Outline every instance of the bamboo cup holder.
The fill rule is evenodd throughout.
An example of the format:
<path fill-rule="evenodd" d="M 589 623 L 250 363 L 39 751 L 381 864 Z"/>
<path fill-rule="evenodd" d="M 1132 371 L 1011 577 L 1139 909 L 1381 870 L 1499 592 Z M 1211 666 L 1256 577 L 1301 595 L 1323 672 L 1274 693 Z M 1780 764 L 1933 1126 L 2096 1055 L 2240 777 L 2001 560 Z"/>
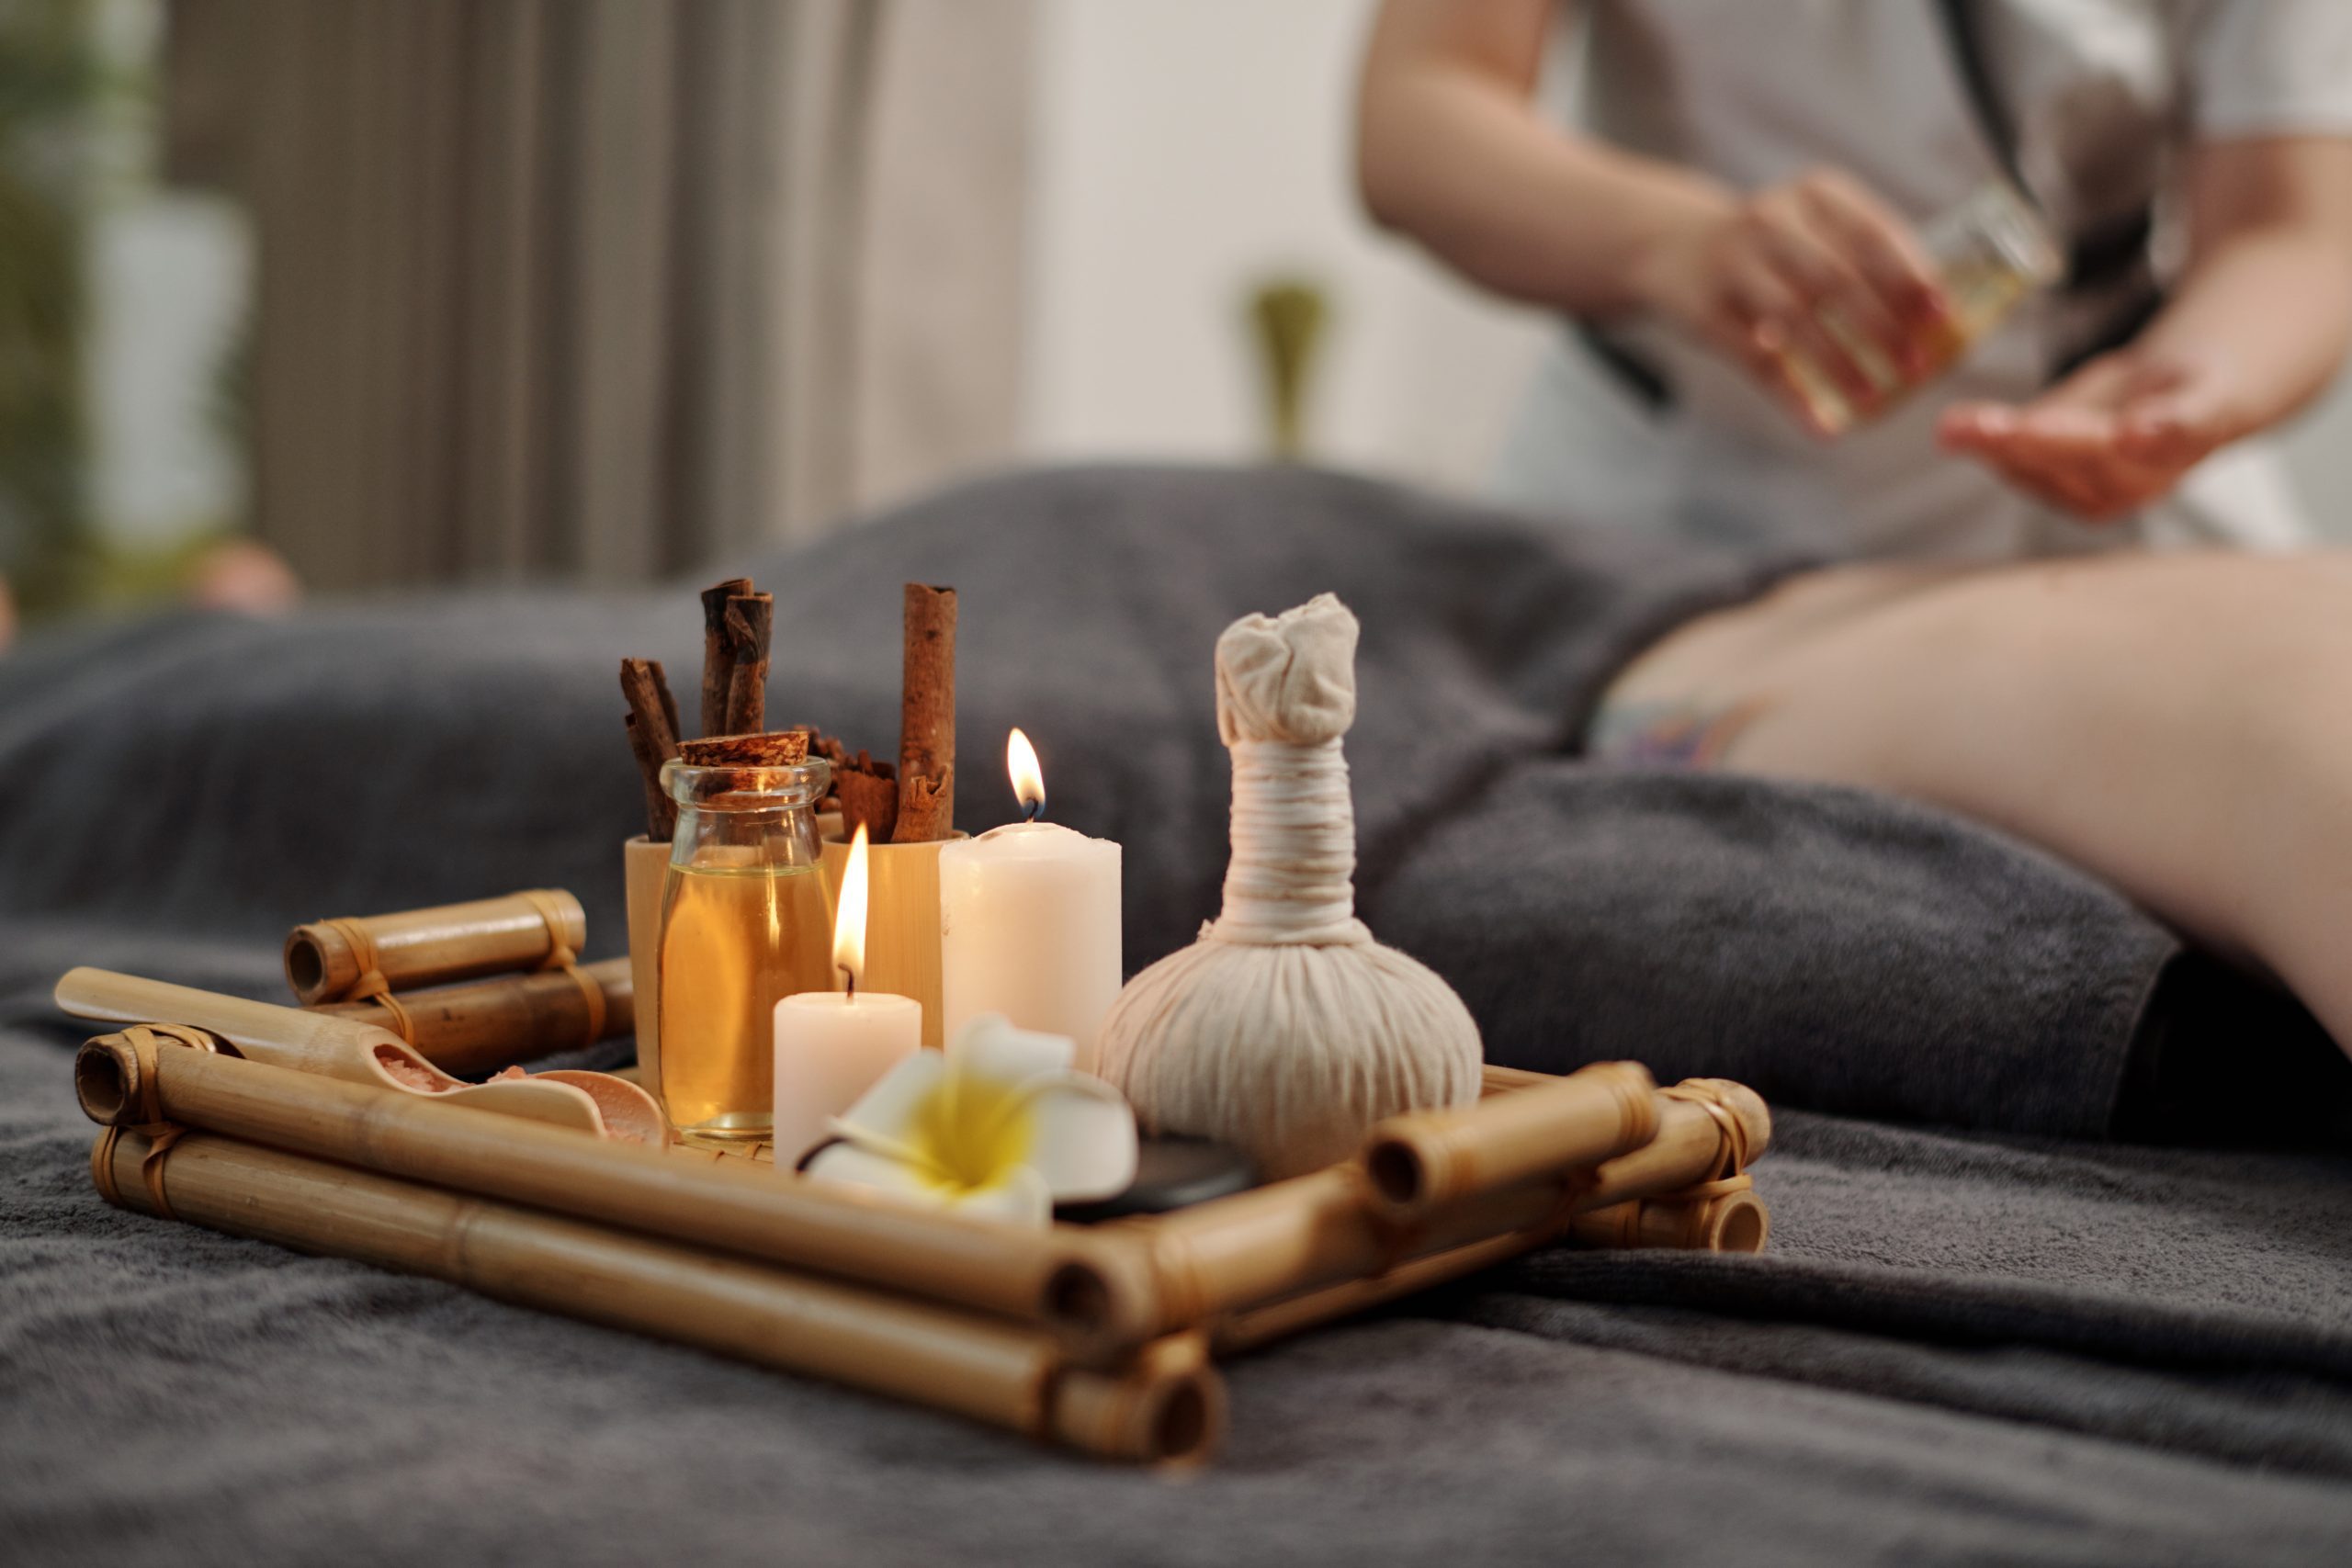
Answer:
<path fill-rule="evenodd" d="M 633 985 L 639 1082 L 658 1098 L 660 1090 L 659 1045 L 660 986 L 659 952 L 662 903 L 672 843 L 639 835 L 624 842 L 625 897 L 630 967 Z"/>
<path fill-rule="evenodd" d="M 922 1007 L 922 1044 L 935 1049 L 944 1043 L 939 854 L 944 844 L 967 837 L 960 832 L 946 840 L 869 844 L 869 908 L 863 990 L 913 998 Z M 837 900 L 850 846 L 835 833 L 821 841 L 822 867 L 830 894 Z"/>
<path fill-rule="evenodd" d="M 1149 1463 L 1197 1462 L 1215 1450 L 1226 1416 L 1216 1357 L 1232 1355 L 1498 1263 L 1550 1242 L 1753 1252 L 1766 1244 L 1770 1220 L 1744 1167 L 1770 1145 L 1770 1112 L 1741 1085 L 1697 1079 L 1659 1090 L 1637 1064 L 1603 1063 L 1560 1078 L 1490 1068 L 1478 1103 L 1396 1118 L 1374 1129 L 1357 1156 L 1327 1168 L 1161 1214 L 1028 1229 L 925 1211 L 748 1160 L 599 1136 L 554 1074 L 455 1089 L 418 1087 L 383 1066 L 398 1038 L 355 1021 L 82 969 L 58 987 L 66 1010 L 130 1026 L 88 1041 L 74 1060 L 76 1096 L 101 1133 L 92 1178 L 108 1201 L 139 1212 L 447 1280 L 506 1301 L 613 1325 L 912 1401 L 1102 1457 Z"/>

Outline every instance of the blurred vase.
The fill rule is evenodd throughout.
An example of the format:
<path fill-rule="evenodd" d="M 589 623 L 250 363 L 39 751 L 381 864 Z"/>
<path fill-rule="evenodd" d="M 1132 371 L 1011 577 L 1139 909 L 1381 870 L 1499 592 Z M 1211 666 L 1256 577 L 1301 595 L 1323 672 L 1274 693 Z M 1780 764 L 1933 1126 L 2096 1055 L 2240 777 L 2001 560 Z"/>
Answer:
<path fill-rule="evenodd" d="M 1250 303 L 1250 321 L 1261 358 L 1267 391 L 1268 445 L 1272 457 L 1294 461 L 1305 456 L 1306 401 L 1329 313 L 1326 293 L 1318 284 L 1301 278 L 1278 278 L 1266 281 L 1253 290 Z"/>

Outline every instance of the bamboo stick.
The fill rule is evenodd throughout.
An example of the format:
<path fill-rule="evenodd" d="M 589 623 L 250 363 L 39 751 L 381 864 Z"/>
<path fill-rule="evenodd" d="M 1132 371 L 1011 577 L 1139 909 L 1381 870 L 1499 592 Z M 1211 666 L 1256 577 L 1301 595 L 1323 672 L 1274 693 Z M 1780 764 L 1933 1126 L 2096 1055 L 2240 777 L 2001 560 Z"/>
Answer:
<path fill-rule="evenodd" d="M 540 889 L 477 901 L 372 916 L 321 921 L 296 927 L 286 941 L 286 963 L 289 985 L 304 1006 L 343 1000 L 366 981 L 379 977 L 395 990 L 561 962 L 579 952 L 585 942 L 585 915 L 574 896 L 561 889 Z"/>
<path fill-rule="evenodd" d="M 1569 1235 L 1583 1246 L 1629 1249 L 1662 1248 L 1746 1253 L 1761 1253 L 1770 1239 L 1770 1214 L 1744 1175 L 1731 1181 L 1704 1183 L 1695 1189 L 1621 1202 L 1578 1215 L 1570 1227 Z"/>
<path fill-rule="evenodd" d="M 1242 1353 L 1303 1330 L 1359 1313 L 1499 1264 L 1555 1237 L 1514 1234 L 1483 1239 L 1423 1256 L 1378 1275 L 1338 1283 L 1220 1319 L 1212 1329 L 1212 1350 L 1219 1357 Z"/>
<path fill-rule="evenodd" d="M 139 1124 L 152 1116 L 310 1156 L 849 1279 L 1043 1326 L 1088 1361 L 1110 1360 L 1157 1336 L 1141 1333 L 1140 1273 L 1118 1247 L 1075 1248 L 1070 1227 L 1039 1230 L 937 1214 L 842 1186 L 814 1183 L 745 1159 L 711 1159 L 582 1139 L 565 1131 L 482 1115 L 437 1098 L 390 1096 L 360 1086 L 177 1046 L 141 1052 L 119 1034 L 90 1040 L 75 1057 L 76 1090 L 85 1113 L 103 1124 Z"/>
<path fill-rule="evenodd" d="M 397 1035 L 366 1022 L 87 967 L 77 967 L 60 978 L 53 996 L 60 1009 L 76 1017 L 119 1023 L 173 1022 L 206 1030 L 255 1062 L 377 1089 L 388 1089 L 658 1147 L 670 1138 L 659 1104 L 641 1089 L 605 1073 L 554 1072 L 469 1085 L 435 1066 Z"/>
<path fill-rule="evenodd" d="M 176 1140 L 155 1172 L 142 1168 L 153 1146 L 137 1133 L 101 1140 L 92 1158 L 100 1189 L 124 1207 L 294 1247 L 441 1279 L 502 1300 L 639 1332 L 923 1404 L 1108 1458 L 1160 1463 L 1204 1459 L 1222 1435 L 1223 1383 L 1194 1343 L 1152 1346 L 1120 1375 L 1065 1367 L 1050 1336 L 772 1267 L 423 1186 L 201 1132 Z"/>
<path fill-rule="evenodd" d="M 1656 1097 L 1657 1134 L 1648 1145 L 1590 1168 L 1469 1195 L 1407 1227 L 1391 1221 L 1373 1196 L 1373 1181 L 1361 1161 L 1346 1163 L 1164 1215 L 1098 1227 L 1079 1241 L 1091 1246 L 1122 1235 L 1148 1258 L 1148 1308 L 1136 1330 L 1144 1337 L 1387 1271 L 1403 1261 L 1491 1239 L 1510 1242 L 1500 1256 L 1542 1244 L 1563 1229 L 1571 1214 L 1686 1188 L 1723 1173 L 1734 1135 L 1708 1105 L 1662 1090 Z M 1757 1101 L 1758 1127 L 1735 1119 L 1748 1158 L 1761 1153 L 1769 1139 L 1769 1118 Z M 1491 1095 L 1475 1110 L 1503 1109 L 1518 1094 Z"/>
<path fill-rule="evenodd" d="M 632 1032 L 635 1026 L 634 989 L 629 961 L 621 957 L 567 970 L 539 971 L 397 995 L 396 1007 L 379 998 L 322 1005 L 317 1011 L 399 1032 L 428 1063 L 461 1076 L 490 1072 L 515 1063 Z"/>
<path fill-rule="evenodd" d="M 1657 1196 L 1697 1182 L 1736 1176 L 1770 1146 L 1771 1118 L 1763 1100 L 1745 1086 L 1724 1079 L 1687 1079 L 1659 1093 L 1659 1131 L 1648 1144 L 1601 1165 L 1595 1173 L 1595 1194 L 1612 1193 L 1616 1198 Z"/>
<path fill-rule="evenodd" d="M 1389 1118 L 1372 1130 L 1362 1149 L 1373 1202 L 1394 1223 L 1411 1224 L 1467 1197 L 1589 1167 L 1648 1143 L 1657 1134 L 1656 1086 L 1647 1069 L 1634 1062 L 1598 1063 L 1550 1082 L 1481 1100 L 1464 1107 L 1418 1111 Z"/>
<path fill-rule="evenodd" d="M 1488 1063 L 1482 1066 L 1482 1095 L 1489 1096 L 1556 1081 L 1556 1076 Z"/>
<path fill-rule="evenodd" d="M 1560 1237 L 1557 1223 L 1541 1231 L 1510 1233 L 1423 1255 L 1385 1272 L 1329 1286 L 1225 1317 L 1212 1330 L 1212 1348 L 1219 1356 L 1240 1353 L 1310 1327 L 1348 1316 L 1489 1268 Z M 1743 1190 L 1690 1199 L 1675 1194 L 1655 1199 L 1623 1201 L 1575 1216 L 1566 1234 L 1586 1245 L 1614 1247 L 1662 1247 L 1750 1253 L 1762 1251 L 1769 1233 L 1769 1213 L 1751 1190 Z"/>

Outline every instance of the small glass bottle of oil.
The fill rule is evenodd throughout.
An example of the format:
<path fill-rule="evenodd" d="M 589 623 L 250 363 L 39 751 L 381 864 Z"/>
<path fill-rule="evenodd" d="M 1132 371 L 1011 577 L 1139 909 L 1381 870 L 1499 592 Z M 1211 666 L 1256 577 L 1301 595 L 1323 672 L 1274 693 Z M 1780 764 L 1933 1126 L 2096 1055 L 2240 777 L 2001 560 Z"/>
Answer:
<path fill-rule="evenodd" d="M 665 764 L 662 779 L 681 809 L 663 893 L 659 940 L 661 1055 L 659 1095 L 672 1122 L 687 1143 L 748 1151 L 768 1137 L 773 1121 L 773 1009 L 786 995 L 833 989 L 831 897 L 821 872 L 814 808 L 831 782 L 829 763 L 813 761 L 781 766 Z"/>
<path fill-rule="evenodd" d="M 1951 322 L 1920 344 L 1927 366 L 1921 374 L 1907 378 L 1877 346 L 1830 310 L 1820 322 L 1878 390 L 1877 400 L 1859 404 L 1808 355 L 1793 350 L 1785 357 L 1789 375 L 1822 431 L 1834 435 L 1885 412 L 1911 387 L 1939 378 L 2030 294 L 2058 281 L 2064 262 L 2044 221 L 2007 181 L 1995 179 L 1958 206 L 1932 220 L 1921 231 L 1921 240 L 1937 265 L 1952 310 Z"/>

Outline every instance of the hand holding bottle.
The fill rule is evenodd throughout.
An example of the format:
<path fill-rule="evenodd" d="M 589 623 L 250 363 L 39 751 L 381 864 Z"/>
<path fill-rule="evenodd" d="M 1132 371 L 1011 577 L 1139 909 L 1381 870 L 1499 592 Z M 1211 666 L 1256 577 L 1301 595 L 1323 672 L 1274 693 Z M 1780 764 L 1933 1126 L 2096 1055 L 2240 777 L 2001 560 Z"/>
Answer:
<path fill-rule="evenodd" d="M 1818 434 L 1834 434 L 1949 362 L 1937 347 L 1954 334 L 1953 307 L 1934 256 L 1905 223 L 1860 182 L 1838 171 L 1819 171 L 1733 199 L 1715 220 L 1665 251 L 1649 291 L 1661 312 L 1743 366 Z"/>

